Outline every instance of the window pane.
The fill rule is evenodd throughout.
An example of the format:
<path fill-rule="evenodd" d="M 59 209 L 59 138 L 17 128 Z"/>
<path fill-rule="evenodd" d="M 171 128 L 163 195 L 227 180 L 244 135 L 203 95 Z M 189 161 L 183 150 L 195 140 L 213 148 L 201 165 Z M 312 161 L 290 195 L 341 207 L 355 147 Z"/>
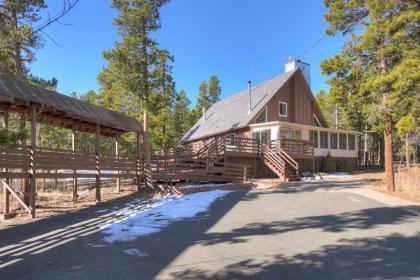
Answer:
<path fill-rule="evenodd" d="M 351 150 L 355 150 L 355 135 L 353 135 L 349 134 L 348 137 L 348 149 Z"/>
<path fill-rule="evenodd" d="M 271 140 L 271 130 L 264 130 L 260 132 L 261 134 L 261 139 L 260 139 L 262 143 L 268 144 Z"/>
<path fill-rule="evenodd" d="M 319 147 L 318 142 L 318 131 L 311 130 L 310 133 L 310 142 L 311 140 L 314 144 L 314 147 L 317 148 Z"/>
<path fill-rule="evenodd" d="M 337 134 L 335 133 L 331 133 L 330 136 L 330 145 L 331 149 L 337 149 Z"/>
<path fill-rule="evenodd" d="M 321 127 L 320 123 L 318 121 L 315 115 L 313 115 L 313 126 L 320 127 Z"/>
<path fill-rule="evenodd" d="M 287 116 L 287 103 L 280 102 L 279 105 L 279 115 L 283 116 Z"/>
<path fill-rule="evenodd" d="M 262 112 L 261 110 L 261 112 L 256 119 L 256 123 L 263 123 L 267 122 L 266 113 L 267 112 L 266 110 L 268 109 L 264 108 Z"/>
<path fill-rule="evenodd" d="M 340 149 L 345 150 L 347 149 L 347 135 L 345 134 L 339 134 L 339 143 Z"/>
<path fill-rule="evenodd" d="M 280 131 L 280 138 L 283 139 L 290 139 L 290 129 L 286 128 L 281 128 Z"/>
<path fill-rule="evenodd" d="M 292 139 L 297 140 L 301 140 L 301 130 L 294 130 L 290 131 L 292 132 Z"/>
<path fill-rule="evenodd" d="M 320 147 L 326 149 L 328 148 L 328 132 L 322 131 L 320 133 Z"/>

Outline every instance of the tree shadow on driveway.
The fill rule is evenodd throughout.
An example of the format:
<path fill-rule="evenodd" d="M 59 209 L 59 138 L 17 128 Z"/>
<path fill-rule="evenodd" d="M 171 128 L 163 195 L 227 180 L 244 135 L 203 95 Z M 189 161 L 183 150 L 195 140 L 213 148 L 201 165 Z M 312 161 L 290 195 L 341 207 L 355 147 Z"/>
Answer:
<path fill-rule="evenodd" d="M 99 225 L 117 219 L 111 211 L 97 213 L 98 209 L 104 208 L 111 209 L 117 207 L 115 211 L 130 208 L 124 205 L 130 199 L 121 199 L 108 204 L 58 216 L 0 230 L 0 279 L 152 279 L 182 252 L 197 240 L 245 196 L 248 190 L 240 190 L 231 192 L 215 201 L 208 211 L 200 213 L 194 218 L 175 222 L 160 232 L 147 236 L 142 236 L 131 242 L 120 242 L 112 244 L 105 243 Z M 140 257 L 127 254 L 123 251 L 134 248 L 147 252 L 151 257 Z"/>
<path fill-rule="evenodd" d="M 222 267 L 217 271 L 209 271 L 195 267 L 171 273 L 173 279 L 292 279 L 325 279 L 379 279 L 420 279 L 420 232 L 415 236 L 406 237 L 399 234 L 394 234 L 381 238 L 342 239 L 339 245 L 330 245 L 324 246 L 320 249 L 304 254 L 300 254 L 290 257 L 279 254 L 275 255 L 267 255 L 263 261 L 250 258 Z"/>

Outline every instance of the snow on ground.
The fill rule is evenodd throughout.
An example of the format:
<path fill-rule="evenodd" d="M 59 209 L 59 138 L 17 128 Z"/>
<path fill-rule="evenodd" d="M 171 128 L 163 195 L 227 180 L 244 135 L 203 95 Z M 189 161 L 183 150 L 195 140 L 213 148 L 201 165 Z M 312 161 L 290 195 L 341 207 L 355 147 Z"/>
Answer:
<path fill-rule="evenodd" d="M 335 173 L 331 173 L 324 176 L 326 178 L 349 178 L 353 176 L 351 175 L 346 172 L 333 172 Z"/>
<path fill-rule="evenodd" d="M 333 173 L 325 174 L 323 175 L 315 174 L 312 176 L 300 177 L 298 178 L 302 181 L 320 181 L 324 179 L 324 178 L 329 179 L 351 178 L 352 178 L 352 175 L 351 175 L 346 172 L 335 172 Z"/>
<path fill-rule="evenodd" d="M 124 252 L 130 255 L 132 255 L 140 257 L 150 257 L 150 255 L 145 252 L 139 250 L 134 248 L 130 248 L 132 249 L 128 249 L 124 250 Z"/>
<path fill-rule="evenodd" d="M 221 183 L 217 184 L 195 184 L 183 185 L 179 185 L 179 188 L 182 189 L 192 189 L 196 188 L 211 187 L 217 187 L 233 185 L 238 184 L 236 183 L 228 183 L 222 184 L 224 183 Z"/>
<path fill-rule="evenodd" d="M 300 177 L 298 178 L 302 181 L 318 181 L 322 180 L 322 177 L 319 175 L 314 175 L 316 176 L 312 176 Z"/>
<path fill-rule="evenodd" d="M 137 199 L 127 204 L 131 208 L 116 211 L 115 214 L 118 218 L 98 226 L 108 236 L 104 237 L 105 242 L 110 243 L 126 241 L 131 241 L 140 236 L 149 235 L 160 231 L 174 222 L 189 218 L 195 217 L 198 213 L 207 211 L 212 203 L 217 199 L 224 196 L 231 191 L 221 190 L 216 190 L 207 192 L 201 192 L 183 196 L 169 195 L 149 200 L 141 200 Z"/>

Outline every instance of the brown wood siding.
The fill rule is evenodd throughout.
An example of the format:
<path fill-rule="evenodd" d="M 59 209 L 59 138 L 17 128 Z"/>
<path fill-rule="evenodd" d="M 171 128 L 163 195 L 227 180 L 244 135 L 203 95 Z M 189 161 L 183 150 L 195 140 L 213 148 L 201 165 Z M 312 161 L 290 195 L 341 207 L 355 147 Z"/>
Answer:
<path fill-rule="evenodd" d="M 307 125 L 313 125 L 313 114 L 315 114 L 323 127 L 328 127 L 321 112 L 316 104 L 311 92 L 302 74 L 297 74 L 284 85 L 273 97 L 266 105 L 267 111 L 267 122 L 282 121 Z M 287 110 L 288 116 L 286 117 L 279 116 L 279 111 L 278 107 L 279 102 L 287 102 Z M 255 124 L 255 119 L 250 122 Z"/>

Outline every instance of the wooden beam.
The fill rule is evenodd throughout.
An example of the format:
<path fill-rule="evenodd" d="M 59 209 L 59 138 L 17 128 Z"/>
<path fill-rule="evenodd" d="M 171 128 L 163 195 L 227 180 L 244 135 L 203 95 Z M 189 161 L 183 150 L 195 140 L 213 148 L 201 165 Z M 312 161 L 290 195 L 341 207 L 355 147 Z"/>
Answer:
<path fill-rule="evenodd" d="M 140 191 L 141 187 L 140 172 L 141 174 L 140 167 L 140 152 L 141 148 L 140 141 L 140 134 L 138 131 L 136 134 L 136 147 L 137 151 L 136 164 L 136 175 L 137 191 Z"/>
<path fill-rule="evenodd" d="M 78 192 L 77 194 L 78 184 L 76 175 L 76 171 L 74 168 L 73 172 L 74 176 L 75 176 L 72 181 L 73 181 L 73 203 L 77 203 Z M 75 142 L 76 132 L 73 128 L 71 135 L 71 143 L 73 154 L 74 156 L 75 148 Z M 74 158 L 73 159 L 74 161 Z"/>
<path fill-rule="evenodd" d="M 99 157 L 100 153 L 100 129 L 101 129 L 99 124 L 97 124 L 96 127 L 95 151 L 96 157 L 95 165 L 96 173 L 95 175 L 96 179 L 96 203 L 100 203 L 101 201 L 100 179 Z"/>
<path fill-rule="evenodd" d="M 8 189 L 4 186 L 3 190 L 3 194 L 4 198 L 3 205 L 4 207 L 3 212 L 5 215 L 9 214 L 10 206 L 9 207 L 10 199 L 10 193 Z M 6 130 L 8 130 L 9 124 L 9 115 L 8 111 L 4 111 L 3 114 L 3 128 Z M 8 173 L 8 168 L 5 168 L 2 170 L 6 173 Z M 9 178 L 6 178 L 6 184 L 9 185 Z"/>
<path fill-rule="evenodd" d="M 25 210 L 26 211 L 29 213 L 32 213 L 32 211 L 24 202 L 20 197 L 11 187 L 6 184 L 5 180 L 0 181 L 2 182 L 3 188 L 8 190 L 11 194 Z"/>
<path fill-rule="evenodd" d="M 36 152 L 37 144 L 37 129 L 36 127 L 37 109 L 34 103 L 31 107 L 31 139 L 30 160 L 30 196 L 31 214 L 33 218 L 35 217 L 36 199 L 36 180 L 35 176 L 34 157 Z"/>
<path fill-rule="evenodd" d="M 119 166 L 119 147 L 118 138 L 115 138 L 115 153 L 117 165 L 117 175 L 116 182 L 117 192 L 119 193 L 121 190 L 120 180 L 119 171 L 118 164 Z"/>

